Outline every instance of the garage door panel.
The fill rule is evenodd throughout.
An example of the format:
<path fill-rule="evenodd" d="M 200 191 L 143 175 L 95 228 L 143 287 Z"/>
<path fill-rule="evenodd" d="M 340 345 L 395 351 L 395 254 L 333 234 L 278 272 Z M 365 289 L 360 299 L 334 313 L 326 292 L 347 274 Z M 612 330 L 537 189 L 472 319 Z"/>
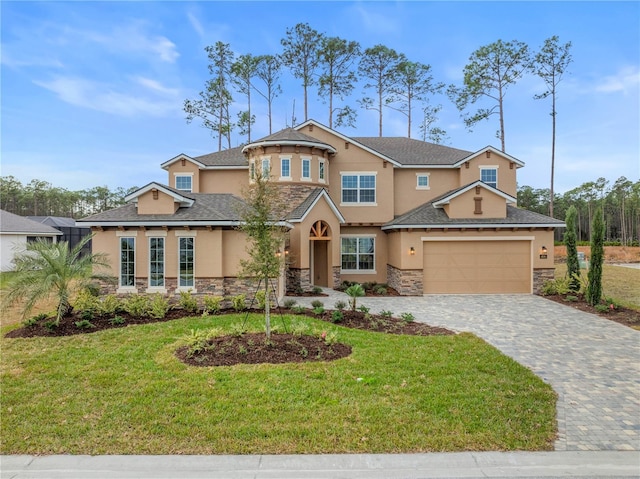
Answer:
<path fill-rule="evenodd" d="M 530 241 L 513 240 L 497 241 L 481 241 L 437 241 L 424 243 L 424 292 L 430 294 L 477 294 L 500 293 L 531 293 L 531 264 Z"/>

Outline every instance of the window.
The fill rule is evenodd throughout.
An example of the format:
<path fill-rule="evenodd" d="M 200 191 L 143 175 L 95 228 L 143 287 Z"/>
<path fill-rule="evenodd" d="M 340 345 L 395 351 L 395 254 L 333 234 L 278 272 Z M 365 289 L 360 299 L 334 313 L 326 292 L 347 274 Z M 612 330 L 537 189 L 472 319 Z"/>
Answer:
<path fill-rule="evenodd" d="M 192 237 L 179 237 L 179 287 L 194 287 L 194 243 L 195 239 Z"/>
<path fill-rule="evenodd" d="M 255 180 L 255 162 L 253 161 L 251 161 L 249 167 L 250 165 L 250 180 Z"/>
<path fill-rule="evenodd" d="M 263 160 L 262 158 L 262 178 L 264 179 L 268 179 L 270 175 L 270 161 L 268 158 L 264 158 Z"/>
<path fill-rule="evenodd" d="M 285 179 L 286 178 L 291 178 L 290 163 L 290 159 L 288 158 L 282 158 L 281 161 L 281 178 Z"/>
<path fill-rule="evenodd" d="M 164 287 L 164 237 L 149 237 L 149 287 Z"/>
<path fill-rule="evenodd" d="M 375 237 L 341 237 L 341 270 L 346 271 L 373 272 L 375 269 Z"/>
<path fill-rule="evenodd" d="M 302 179 L 306 180 L 310 180 L 310 159 L 302 159 Z"/>
<path fill-rule="evenodd" d="M 325 162 L 323 161 L 319 161 L 319 180 L 320 182 L 324 182 L 325 180 Z"/>
<path fill-rule="evenodd" d="M 120 287 L 135 287 L 135 237 L 120 237 Z"/>
<path fill-rule="evenodd" d="M 190 192 L 192 191 L 192 175 L 177 175 L 175 178 L 175 184 L 176 189 L 183 191 Z"/>
<path fill-rule="evenodd" d="M 494 187 L 492 188 L 497 188 L 497 167 L 492 167 L 490 168 L 481 168 L 480 173 L 480 180 L 488 185 Z"/>
<path fill-rule="evenodd" d="M 346 174 L 342 176 L 342 203 L 368 203 L 373 204 L 376 200 L 376 176 L 372 174 L 346 175 Z"/>
<path fill-rule="evenodd" d="M 429 184 L 429 175 L 427 174 L 417 174 L 417 182 L 416 189 L 429 189 L 430 185 Z"/>

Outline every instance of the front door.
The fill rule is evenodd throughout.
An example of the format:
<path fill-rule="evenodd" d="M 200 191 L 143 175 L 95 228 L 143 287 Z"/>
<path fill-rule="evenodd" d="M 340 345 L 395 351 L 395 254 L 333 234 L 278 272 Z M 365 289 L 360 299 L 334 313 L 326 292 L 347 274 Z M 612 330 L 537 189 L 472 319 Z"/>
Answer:
<path fill-rule="evenodd" d="M 310 243 L 310 250 L 311 280 L 313 285 L 318 286 L 329 287 L 329 267 L 330 269 L 329 247 L 331 238 L 329 225 L 323 221 L 316 221 L 311 228 L 309 237 Z"/>

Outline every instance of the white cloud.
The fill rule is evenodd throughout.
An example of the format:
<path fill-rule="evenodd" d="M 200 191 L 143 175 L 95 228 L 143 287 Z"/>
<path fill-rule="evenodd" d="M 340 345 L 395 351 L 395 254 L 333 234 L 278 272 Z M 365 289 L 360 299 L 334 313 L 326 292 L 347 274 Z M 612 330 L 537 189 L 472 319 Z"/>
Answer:
<path fill-rule="evenodd" d="M 187 12 L 187 17 L 189 21 L 189 22 L 201 39 L 203 39 L 205 35 L 205 31 L 203 26 L 202 25 L 202 24 L 196 16 L 192 11 L 188 11 L 190 12 Z"/>
<path fill-rule="evenodd" d="M 402 31 L 402 27 L 400 23 L 394 19 L 394 15 L 387 15 L 383 12 L 375 12 L 366 5 L 358 4 L 353 7 L 353 10 L 359 19 L 362 27 L 378 35 L 396 33 Z"/>
<path fill-rule="evenodd" d="M 160 94 L 171 97 L 177 97 L 179 94 L 179 90 L 174 88 L 165 87 L 162 84 L 155 80 L 139 76 L 135 77 L 135 81 L 142 86 Z"/>
<path fill-rule="evenodd" d="M 636 66 L 622 68 L 617 74 L 603 78 L 602 82 L 595 86 L 595 90 L 599 92 L 609 93 L 622 92 L 626 94 L 633 92 L 637 93 L 640 86 L 640 69 Z"/>
<path fill-rule="evenodd" d="M 61 100 L 76 106 L 122 116 L 163 116 L 174 110 L 179 109 L 180 105 L 179 101 L 175 101 L 141 96 L 133 91 L 125 93 L 114 91 L 112 86 L 83 78 L 58 76 L 49 82 L 39 81 L 33 82 L 38 85 L 57 94 Z M 172 91 L 152 80 L 144 79 L 148 87 L 164 93 Z M 171 96 L 177 98 L 177 93 Z"/>

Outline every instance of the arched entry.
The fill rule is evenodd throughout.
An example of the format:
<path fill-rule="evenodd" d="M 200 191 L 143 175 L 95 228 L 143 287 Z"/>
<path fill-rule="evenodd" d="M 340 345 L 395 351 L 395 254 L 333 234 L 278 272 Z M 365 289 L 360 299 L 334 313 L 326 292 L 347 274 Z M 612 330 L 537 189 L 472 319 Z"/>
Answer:
<path fill-rule="evenodd" d="M 309 253 L 310 251 L 311 279 L 313 285 L 320 286 L 329 287 L 330 267 L 331 262 L 329 257 L 330 253 L 331 230 L 328 224 L 324 221 L 318 220 L 311 226 L 309 238 L 310 242 Z"/>

